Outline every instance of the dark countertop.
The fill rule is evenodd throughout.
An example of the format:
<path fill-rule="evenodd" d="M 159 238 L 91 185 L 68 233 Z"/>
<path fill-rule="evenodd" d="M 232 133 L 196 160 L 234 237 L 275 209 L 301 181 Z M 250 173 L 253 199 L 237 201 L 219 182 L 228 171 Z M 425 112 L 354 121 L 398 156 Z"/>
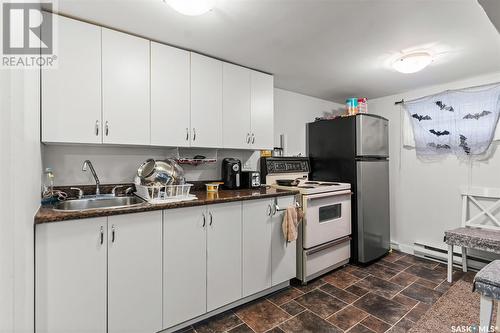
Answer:
<path fill-rule="evenodd" d="M 150 204 L 146 202 L 143 204 L 131 207 L 121 208 L 111 208 L 69 212 L 59 211 L 55 211 L 49 207 L 41 207 L 35 216 L 34 223 L 37 224 L 70 220 L 109 216 L 143 212 L 149 211 L 206 205 L 240 201 L 261 199 L 275 197 L 295 195 L 299 193 L 298 191 L 293 191 L 279 190 L 271 188 L 261 188 L 259 189 L 220 190 L 216 193 L 210 194 L 205 191 L 193 191 L 190 193 L 196 195 L 198 199 L 190 201 L 179 202 L 163 204 Z"/>

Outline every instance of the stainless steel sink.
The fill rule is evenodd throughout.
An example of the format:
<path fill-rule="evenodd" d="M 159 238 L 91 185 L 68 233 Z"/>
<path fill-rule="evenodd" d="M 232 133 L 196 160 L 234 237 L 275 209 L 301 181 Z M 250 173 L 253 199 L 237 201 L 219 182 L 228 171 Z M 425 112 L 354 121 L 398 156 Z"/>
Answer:
<path fill-rule="evenodd" d="M 71 200 L 60 202 L 54 205 L 54 210 L 61 211 L 80 211 L 96 209 L 116 208 L 120 208 L 131 207 L 143 204 L 145 201 L 140 198 L 136 196 L 117 197 L 111 196 L 93 196 L 93 197 Z"/>

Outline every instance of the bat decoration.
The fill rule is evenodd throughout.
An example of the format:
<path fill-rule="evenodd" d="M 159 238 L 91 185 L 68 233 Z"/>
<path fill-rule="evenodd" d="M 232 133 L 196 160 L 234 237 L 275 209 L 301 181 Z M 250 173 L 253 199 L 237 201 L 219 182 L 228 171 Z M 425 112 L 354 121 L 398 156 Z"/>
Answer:
<path fill-rule="evenodd" d="M 481 118 L 490 114 L 492 113 L 489 111 L 487 111 L 485 110 L 480 113 L 470 114 L 470 113 L 463 117 L 463 119 L 474 119 L 479 120 L 479 118 Z"/>
<path fill-rule="evenodd" d="M 471 150 L 467 143 L 467 137 L 463 136 L 465 135 L 460 134 L 460 143 L 459 145 L 464 151 L 467 155 L 470 155 L 471 151 Z"/>
<path fill-rule="evenodd" d="M 450 134 L 450 132 L 446 130 L 442 131 L 437 131 L 433 129 L 429 130 L 429 132 L 439 137 L 439 136 L 448 135 Z"/>
<path fill-rule="evenodd" d="M 436 101 L 435 104 L 441 109 L 439 110 L 444 110 L 452 112 L 454 112 L 454 108 L 452 106 L 448 106 L 441 101 Z"/>
<path fill-rule="evenodd" d="M 432 120 L 432 118 L 428 115 L 424 115 L 426 116 L 421 115 L 414 113 L 416 114 L 412 114 L 412 117 L 418 120 L 419 122 L 423 120 Z"/>
<path fill-rule="evenodd" d="M 451 147 L 449 145 L 445 144 L 437 144 L 433 142 L 432 143 L 428 143 L 428 145 L 429 147 L 437 149 L 437 150 L 442 149 L 451 149 Z"/>

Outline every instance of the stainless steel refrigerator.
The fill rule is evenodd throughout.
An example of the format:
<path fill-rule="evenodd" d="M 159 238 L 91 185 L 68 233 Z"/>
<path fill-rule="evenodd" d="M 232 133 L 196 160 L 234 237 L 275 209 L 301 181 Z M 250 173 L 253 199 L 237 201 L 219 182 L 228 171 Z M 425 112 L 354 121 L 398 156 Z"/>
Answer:
<path fill-rule="evenodd" d="M 332 120 L 322 120 L 307 124 L 307 150 L 311 163 L 311 180 L 347 182 L 351 183 L 353 191 L 352 200 L 352 226 L 351 261 L 361 263 L 368 263 L 388 253 L 390 246 L 389 176 L 388 120 L 379 116 L 368 114 L 361 114 L 354 116 L 337 118 Z"/>

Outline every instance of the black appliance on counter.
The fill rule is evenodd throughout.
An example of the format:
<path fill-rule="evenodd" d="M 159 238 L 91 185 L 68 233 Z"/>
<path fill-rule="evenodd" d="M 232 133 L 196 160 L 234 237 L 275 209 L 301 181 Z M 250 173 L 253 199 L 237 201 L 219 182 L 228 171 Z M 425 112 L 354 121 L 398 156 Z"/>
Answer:
<path fill-rule="evenodd" d="M 352 238 L 351 260 L 361 263 L 368 263 L 388 253 L 390 246 L 389 176 L 389 167 L 388 120 L 380 116 L 368 114 L 359 114 L 355 116 L 345 117 L 329 120 L 322 120 L 307 124 L 307 152 L 311 161 L 311 170 L 310 179 L 315 180 L 345 182 L 351 183 L 353 194 L 351 207 L 352 211 Z"/>
<path fill-rule="evenodd" d="M 242 171 L 241 180 L 241 187 L 246 189 L 259 188 L 261 184 L 260 179 L 260 172 L 256 171 Z"/>
<path fill-rule="evenodd" d="M 241 186 L 241 162 L 239 159 L 231 158 L 224 158 L 222 162 L 222 180 L 224 183 L 223 187 L 226 189 L 239 189 Z"/>

